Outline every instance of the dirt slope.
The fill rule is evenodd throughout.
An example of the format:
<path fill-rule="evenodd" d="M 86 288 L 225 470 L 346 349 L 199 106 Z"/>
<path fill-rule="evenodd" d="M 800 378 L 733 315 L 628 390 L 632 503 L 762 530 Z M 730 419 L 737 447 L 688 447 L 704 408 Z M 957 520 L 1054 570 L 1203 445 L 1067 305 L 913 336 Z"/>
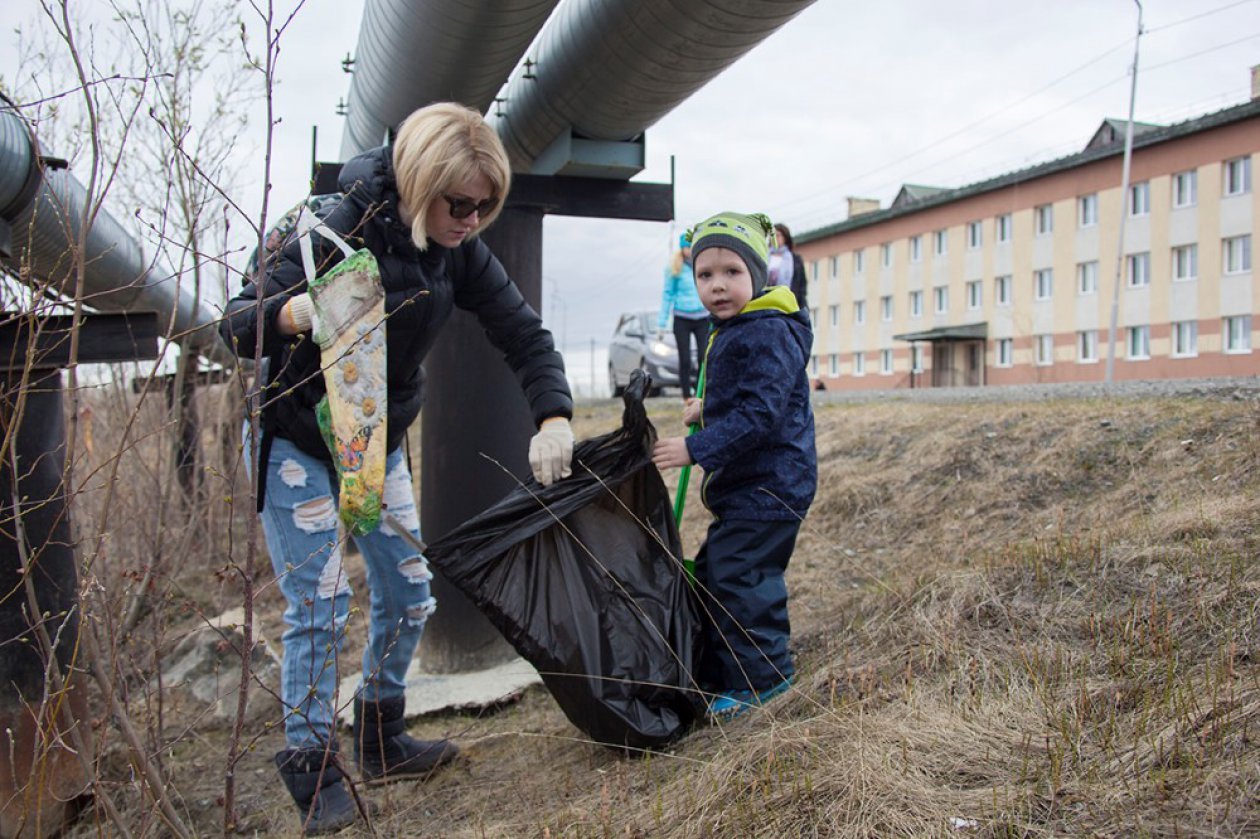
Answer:
<path fill-rule="evenodd" d="M 726 726 L 700 729 L 667 752 L 630 760 L 583 740 L 542 689 L 531 689 L 519 703 L 479 716 L 450 715 L 416 722 L 412 734 L 457 736 L 467 752 L 460 764 L 425 783 L 403 783 L 365 792 L 383 808 L 375 829 L 382 836 L 848 836 L 1255 835 L 1260 829 L 1260 455 L 1260 407 L 1252 400 L 1202 396 L 1119 401 L 1073 400 L 1017 404 L 929 405 L 903 402 L 819 406 L 816 413 L 821 485 L 789 572 L 799 684 L 789 695 Z M 222 731 L 209 727 L 179 742 L 169 766 L 191 820 L 208 833 L 218 831 Z M 298 823 L 269 763 L 280 736 L 267 733 L 246 760 L 241 777 L 243 829 L 257 835 L 292 835 Z M 613 428 L 620 409 L 612 404 L 581 409 L 574 423 L 581 437 Z M 707 519 L 693 490 L 683 528 L 685 546 L 695 549 Z M 671 399 L 654 401 L 650 413 L 664 433 L 677 433 L 680 411 Z"/>

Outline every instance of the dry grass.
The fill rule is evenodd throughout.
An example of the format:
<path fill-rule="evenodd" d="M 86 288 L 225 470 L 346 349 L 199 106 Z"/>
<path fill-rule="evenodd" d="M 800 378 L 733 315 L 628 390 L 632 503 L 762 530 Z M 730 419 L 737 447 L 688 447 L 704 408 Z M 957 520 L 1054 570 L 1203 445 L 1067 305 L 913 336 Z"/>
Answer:
<path fill-rule="evenodd" d="M 450 715 L 418 721 L 414 735 L 456 735 L 467 752 L 460 764 L 426 783 L 403 783 L 366 792 L 382 806 L 378 835 L 515 836 L 1243 836 L 1260 832 L 1260 470 L 1260 410 L 1254 402 L 1200 398 L 950 406 L 898 403 L 818 407 L 817 416 L 821 487 L 789 572 L 799 682 L 789 695 L 725 726 L 700 729 L 667 751 L 630 759 L 584 741 L 540 687 L 514 705 L 478 716 Z M 225 729 L 167 719 L 165 760 L 190 822 L 206 833 L 219 832 Z M 280 736 L 256 731 L 259 739 L 238 775 L 245 832 L 290 835 L 298 824 L 269 763 Z M 193 586 L 191 573 L 214 569 L 214 558 L 198 556 L 180 576 L 185 597 L 171 609 L 231 606 L 232 585 Z M 574 422 L 581 437 L 613 428 L 620 409 L 609 405 L 582 409 Z M 682 531 L 689 551 L 702 540 L 707 518 L 693 489 Z M 650 406 L 659 429 L 674 434 L 680 420 L 675 399 Z M 280 609 L 267 600 L 262 617 L 274 626 Z M 109 829 L 99 818 L 75 832 Z"/>

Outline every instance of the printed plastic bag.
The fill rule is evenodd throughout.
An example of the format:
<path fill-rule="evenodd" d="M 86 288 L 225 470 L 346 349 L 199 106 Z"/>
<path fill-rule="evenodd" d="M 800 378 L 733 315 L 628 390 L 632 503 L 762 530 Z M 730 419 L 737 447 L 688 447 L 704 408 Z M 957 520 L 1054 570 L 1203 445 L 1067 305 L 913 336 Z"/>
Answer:
<path fill-rule="evenodd" d="M 311 213 L 303 211 L 298 220 L 301 253 L 314 311 L 313 338 L 320 347 L 327 395 L 316 405 L 316 418 L 335 465 L 339 480 L 339 512 L 341 520 L 351 533 L 360 536 L 373 532 L 379 526 L 386 460 L 387 369 L 383 288 L 376 259 L 367 249 L 355 251 Z M 310 237 L 318 232 L 342 250 L 346 258 L 317 278 Z"/>
<path fill-rule="evenodd" d="M 682 735 L 702 709 L 692 675 L 700 636 L 698 611 L 681 565 L 682 552 L 668 491 L 649 457 L 656 435 L 641 404 L 651 380 L 637 371 L 625 392 L 622 429 L 578 444 L 574 451 L 572 477 L 544 487 L 531 480 L 496 505 L 429 546 L 426 557 L 455 586 L 473 601 L 523 657 L 532 663 L 569 720 L 596 742 L 638 750 L 660 746 Z"/>

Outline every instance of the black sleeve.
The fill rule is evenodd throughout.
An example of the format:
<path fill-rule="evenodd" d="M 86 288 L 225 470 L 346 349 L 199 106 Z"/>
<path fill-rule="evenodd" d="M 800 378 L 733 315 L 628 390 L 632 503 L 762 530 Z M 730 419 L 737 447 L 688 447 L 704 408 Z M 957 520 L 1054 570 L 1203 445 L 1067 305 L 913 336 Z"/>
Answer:
<path fill-rule="evenodd" d="M 807 299 L 807 290 L 808 280 L 802 258 L 793 251 L 793 281 L 791 284 L 791 289 L 796 297 L 798 305 L 802 310 L 808 310 Z"/>
<path fill-rule="evenodd" d="M 291 296 L 306 291 L 306 280 L 297 236 L 289 235 L 279 251 L 270 253 L 262 262 L 263 266 L 257 275 L 246 277 L 241 291 L 226 304 L 224 317 L 219 326 L 221 336 L 239 357 L 250 358 L 255 356 L 259 325 L 258 312 L 260 296 L 262 309 L 262 356 L 271 356 L 293 337 L 281 335 L 276 327 L 276 320 L 280 310 Z M 335 232 L 347 236 L 358 227 L 360 216 L 354 201 L 343 201 L 332 209 L 322 220 Z M 317 273 L 322 273 L 343 258 L 340 250 L 322 235 L 312 235 L 313 254 Z"/>
<path fill-rule="evenodd" d="M 456 305 L 475 314 L 493 346 L 500 350 L 516 375 L 530 406 L 535 424 L 554 416 L 573 417 L 573 403 L 561 355 L 555 348 L 552 334 L 544 328 L 540 317 L 524 298 L 499 261 L 479 238 L 460 246 L 452 267 Z"/>

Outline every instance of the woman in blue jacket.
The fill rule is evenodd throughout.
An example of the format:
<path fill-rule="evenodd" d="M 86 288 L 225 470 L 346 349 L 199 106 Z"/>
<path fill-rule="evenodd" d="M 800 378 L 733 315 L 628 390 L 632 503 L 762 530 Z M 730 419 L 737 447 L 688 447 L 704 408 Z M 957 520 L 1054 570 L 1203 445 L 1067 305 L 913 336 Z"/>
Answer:
<path fill-rule="evenodd" d="M 664 288 L 657 327 L 662 332 L 670 322 L 671 312 L 673 316 L 673 328 L 679 359 L 679 381 L 683 400 L 690 398 L 698 380 L 698 371 L 692 369 L 692 346 L 694 346 L 696 359 L 700 357 L 708 335 L 709 316 L 696 291 L 691 263 L 691 250 L 685 233 L 679 239 L 679 248 L 674 254 L 665 271 Z"/>

